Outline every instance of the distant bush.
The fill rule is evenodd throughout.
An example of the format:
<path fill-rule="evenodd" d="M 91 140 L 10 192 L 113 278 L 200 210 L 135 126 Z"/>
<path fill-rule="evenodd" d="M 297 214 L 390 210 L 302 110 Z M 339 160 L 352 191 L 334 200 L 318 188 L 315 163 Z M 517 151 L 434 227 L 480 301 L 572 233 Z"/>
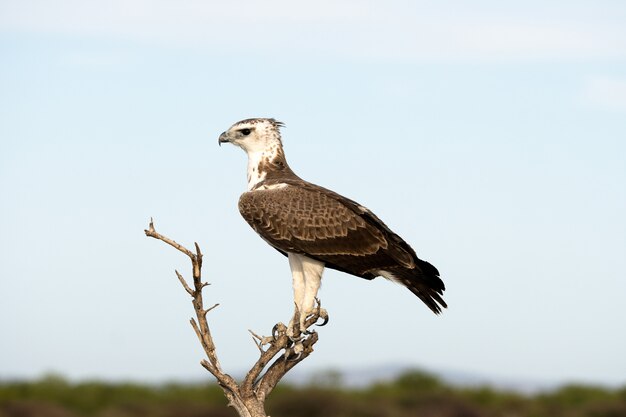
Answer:
<path fill-rule="evenodd" d="M 626 387 L 616 390 L 590 386 L 576 385 L 565 386 L 556 390 L 531 396 L 497 390 L 489 387 L 463 388 L 450 386 L 431 374 L 416 370 L 405 373 L 391 382 L 378 383 L 366 388 L 349 388 L 341 386 L 341 376 L 335 373 L 317 376 L 309 386 L 297 387 L 286 384 L 279 385 L 269 398 L 267 404 L 268 413 L 274 417 L 414 417 L 506 417 L 626 417 Z M 112 383 L 93 381 L 71 383 L 57 375 L 50 375 L 36 381 L 0 382 L 0 417 L 202 417 L 235 417 L 236 413 L 227 406 L 220 388 L 213 384 L 173 384 L 151 385 L 131 383 Z"/>

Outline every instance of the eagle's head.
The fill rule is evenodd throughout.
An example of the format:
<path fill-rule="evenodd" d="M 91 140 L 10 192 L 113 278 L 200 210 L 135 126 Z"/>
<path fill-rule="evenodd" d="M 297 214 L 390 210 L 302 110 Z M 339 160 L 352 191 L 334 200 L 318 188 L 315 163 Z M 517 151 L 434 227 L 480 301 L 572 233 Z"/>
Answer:
<path fill-rule="evenodd" d="M 282 146 L 280 133 L 280 129 L 284 124 L 272 118 L 253 118 L 240 121 L 234 124 L 226 131 L 221 134 L 218 139 L 218 145 L 228 142 L 240 147 L 249 154 L 263 151 L 276 146 Z"/>

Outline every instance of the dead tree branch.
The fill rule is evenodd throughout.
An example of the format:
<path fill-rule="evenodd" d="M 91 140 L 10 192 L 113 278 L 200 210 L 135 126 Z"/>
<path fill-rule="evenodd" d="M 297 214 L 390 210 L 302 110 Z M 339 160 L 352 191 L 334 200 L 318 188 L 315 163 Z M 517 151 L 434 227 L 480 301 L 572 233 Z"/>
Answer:
<path fill-rule="evenodd" d="M 201 280 L 202 260 L 203 256 L 198 244 L 194 242 L 195 252 L 189 250 L 173 240 L 157 232 L 151 219 L 149 226 L 145 231 L 146 236 L 161 240 L 189 257 L 192 264 L 193 289 L 179 272 L 175 271 L 176 275 L 186 292 L 191 296 L 196 318 L 191 318 L 190 322 L 208 358 L 201 361 L 201 365 L 213 375 L 229 401 L 229 405 L 235 408 L 241 417 L 266 417 L 264 404 L 266 398 L 287 372 L 310 355 L 318 338 L 318 333 L 307 330 L 321 319 L 327 320 L 327 314 L 321 308 L 307 318 L 304 329 L 288 332 L 287 326 L 281 323 L 274 325 L 271 337 L 261 337 L 252 332 L 255 343 L 260 351 L 260 356 L 240 383 L 222 370 L 207 320 L 207 314 L 220 304 L 216 304 L 205 310 L 202 289 L 209 284 Z M 293 317 L 298 317 L 295 311 Z M 297 323 L 295 318 L 292 322 Z"/>

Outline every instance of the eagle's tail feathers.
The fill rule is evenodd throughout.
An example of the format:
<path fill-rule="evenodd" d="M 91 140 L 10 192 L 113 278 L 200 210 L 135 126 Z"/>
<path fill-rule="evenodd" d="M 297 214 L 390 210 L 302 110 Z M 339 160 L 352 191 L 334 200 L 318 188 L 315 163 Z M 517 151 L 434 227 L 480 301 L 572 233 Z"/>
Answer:
<path fill-rule="evenodd" d="M 445 286 L 443 282 L 439 277 L 439 273 L 435 267 L 429 263 L 418 259 L 417 266 L 411 269 L 405 268 L 399 268 L 392 271 L 379 271 L 380 275 L 399 283 L 407 288 L 421 300 L 436 314 L 440 314 L 443 308 L 447 308 L 447 304 L 442 297 Z"/>
<path fill-rule="evenodd" d="M 417 284 L 410 282 L 404 283 L 404 285 L 414 294 L 418 297 L 436 314 L 441 314 L 442 308 L 447 308 L 447 305 L 440 295 L 434 290 L 432 288 L 422 284 Z"/>

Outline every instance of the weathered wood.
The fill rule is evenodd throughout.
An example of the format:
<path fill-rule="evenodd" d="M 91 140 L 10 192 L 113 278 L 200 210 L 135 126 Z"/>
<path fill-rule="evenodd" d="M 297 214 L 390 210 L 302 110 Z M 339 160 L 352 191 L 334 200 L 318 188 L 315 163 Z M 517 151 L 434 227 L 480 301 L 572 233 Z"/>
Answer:
<path fill-rule="evenodd" d="M 261 337 L 252 332 L 255 343 L 259 349 L 260 355 L 240 384 L 222 370 L 208 323 L 207 314 L 220 304 L 216 304 L 205 310 L 202 290 L 209 284 L 201 280 L 203 255 L 198 244 L 194 243 L 195 253 L 167 237 L 156 232 L 152 218 L 148 227 L 145 231 L 146 236 L 161 240 L 189 257 L 192 264 L 193 289 L 179 272 L 175 271 L 176 275 L 186 292 L 191 296 L 196 318 L 191 318 L 190 322 L 208 358 L 201 361 L 201 365 L 215 377 L 229 403 L 241 417 L 267 417 L 265 410 L 265 399 L 289 370 L 308 357 L 313 351 L 313 345 L 318 341 L 318 333 L 307 330 L 321 319 L 327 320 L 326 312 L 321 309 L 307 318 L 304 329 L 298 329 L 298 320 L 291 320 L 295 328 L 289 329 L 282 323 L 276 324 L 272 331 L 272 337 Z M 293 317 L 298 317 L 295 311 Z"/>

